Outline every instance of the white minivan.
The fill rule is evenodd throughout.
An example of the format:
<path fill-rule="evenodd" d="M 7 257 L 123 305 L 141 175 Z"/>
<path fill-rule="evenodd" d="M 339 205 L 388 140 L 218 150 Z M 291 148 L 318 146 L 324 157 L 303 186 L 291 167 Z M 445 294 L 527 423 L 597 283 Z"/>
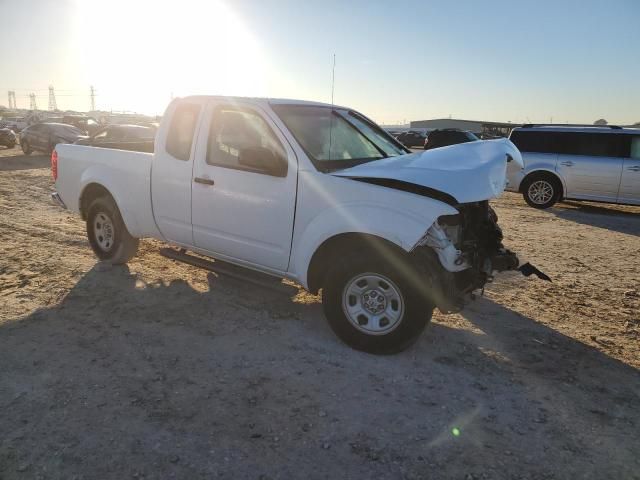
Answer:
<path fill-rule="evenodd" d="M 640 129 L 623 128 L 616 126 L 527 125 L 512 130 L 510 139 L 521 151 L 524 163 L 524 169 L 508 169 L 508 190 L 522 193 L 526 202 L 534 208 L 546 209 L 563 199 L 583 200 L 634 205 L 640 205 Z"/>

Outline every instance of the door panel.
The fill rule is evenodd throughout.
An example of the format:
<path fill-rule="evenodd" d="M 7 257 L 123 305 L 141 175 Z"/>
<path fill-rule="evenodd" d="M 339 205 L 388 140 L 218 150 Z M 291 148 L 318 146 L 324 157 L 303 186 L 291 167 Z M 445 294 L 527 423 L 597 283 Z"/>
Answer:
<path fill-rule="evenodd" d="M 623 160 L 619 158 L 609 157 L 591 157 L 576 155 L 558 155 L 557 171 L 565 180 L 567 190 L 565 197 L 590 199 L 615 202 L 617 197 Z"/>
<path fill-rule="evenodd" d="M 619 135 L 604 133 L 570 133 L 558 132 L 558 152 L 557 171 L 565 179 L 566 189 L 565 196 L 571 198 L 589 199 L 613 202 L 617 201 L 622 169 L 623 157 L 622 150 L 623 146 Z"/>
<path fill-rule="evenodd" d="M 164 131 L 158 132 L 158 138 L 167 138 L 166 143 L 155 148 L 152 170 L 151 191 L 154 215 L 158 227 L 163 236 L 168 240 L 187 246 L 193 246 L 193 238 L 191 222 L 191 185 L 193 165 L 193 154 L 198 122 L 203 109 L 201 105 L 184 100 L 175 100 L 166 113 L 172 121 L 163 123 Z"/>
<path fill-rule="evenodd" d="M 194 166 L 194 180 L 192 184 L 193 226 L 194 243 L 199 248 L 228 258 L 274 271 L 284 272 L 288 267 L 296 199 L 297 165 L 295 154 L 266 112 L 254 106 L 235 102 L 233 106 L 214 100 L 209 105 L 198 140 Z M 257 148 L 272 150 L 287 164 L 287 169 L 283 176 L 270 175 L 242 162 L 243 152 Z"/>
<path fill-rule="evenodd" d="M 629 158 L 624 158 L 618 201 L 621 203 L 626 203 L 640 205 L 640 136 L 634 136 L 630 141 L 630 153 Z"/>

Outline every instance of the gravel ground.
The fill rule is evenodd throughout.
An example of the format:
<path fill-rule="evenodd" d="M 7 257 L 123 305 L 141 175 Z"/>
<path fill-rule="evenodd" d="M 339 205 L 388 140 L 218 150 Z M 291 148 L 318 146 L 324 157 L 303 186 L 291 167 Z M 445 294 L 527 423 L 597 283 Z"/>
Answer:
<path fill-rule="evenodd" d="M 334 337 L 322 317 L 319 299 L 288 285 L 278 292 L 173 262 L 158 254 L 159 241 L 142 241 L 140 255 L 126 267 L 109 268 L 97 263 L 88 246 L 81 220 L 48 203 L 52 185 L 46 156 L 23 157 L 17 150 L 0 152 L 0 479 L 250 478 L 257 479 L 329 478 L 472 479 L 640 478 L 640 208 L 565 202 L 546 212 L 528 208 L 519 195 L 507 194 L 494 203 L 509 246 L 551 276 L 553 284 L 506 274 L 461 315 L 434 315 L 434 321 L 414 347 L 396 356 L 378 357 L 352 351 Z"/>

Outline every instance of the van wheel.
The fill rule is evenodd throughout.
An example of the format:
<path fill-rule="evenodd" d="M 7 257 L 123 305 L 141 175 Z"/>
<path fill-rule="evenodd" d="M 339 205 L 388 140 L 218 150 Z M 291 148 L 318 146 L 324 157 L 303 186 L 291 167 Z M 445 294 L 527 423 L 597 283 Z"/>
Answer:
<path fill-rule="evenodd" d="M 398 266 L 393 266 L 369 256 L 356 256 L 337 262 L 328 273 L 323 290 L 322 299 L 325 315 L 331 328 L 340 339 L 354 349 L 375 354 L 390 354 L 400 352 L 415 342 L 430 320 L 434 306 L 425 296 L 418 293 L 418 286 L 414 289 Z"/>
<path fill-rule="evenodd" d="M 544 209 L 551 207 L 558 201 L 561 193 L 561 187 L 557 179 L 549 175 L 542 174 L 533 176 L 524 183 L 523 188 L 523 196 L 527 204 L 533 208 Z"/>
<path fill-rule="evenodd" d="M 27 140 L 22 140 L 21 142 L 21 146 L 22 150 L 25 155 L 30 155 L 32 152 L 31 146 L 29 144 Z"/>
<path fill-rule="evenodd" d="M 139 239 L 132 236 L 127 230 L 117 206 L 112 198 L 107 196 L 95 199 L 89 206 L 86 224 L 88 238 L 93 251 L 100 260 L 107 261 L 113 264 L 125 264 L 136 255 L 139 243 Z"/>

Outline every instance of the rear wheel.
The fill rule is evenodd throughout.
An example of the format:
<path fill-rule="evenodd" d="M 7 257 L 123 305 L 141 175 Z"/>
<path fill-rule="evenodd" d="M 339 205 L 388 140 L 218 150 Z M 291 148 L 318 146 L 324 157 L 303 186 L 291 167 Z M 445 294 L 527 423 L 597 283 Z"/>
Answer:
<path fill-rule="evenodd" d="M 32 152 L 31 146 L 30 146 L 29 142 L 25 139 L 21 141 L 21 146 L 22 150 L 25 155 L 30 155 Z"/>
<path fill-rule="evenodd" d="M 402 351 L 415 342 L 430 320 L 434 306 L 423 294 L 419 293 L 420 286 L 411 284 L 401 266 L 381 261 L 372 254 L 367 256 L 357 256 L 337 262 L 330 270 L 324 285 L 322 298 L 325 315 L 331 328 L 341 340 L 354 349 L 376 354 L 390 354 Z"/>
<path fill-rule="evenodd" d="M 533 176 L 527 180 L 523 186 L 523 196 L 528 205 L 534 208 L 541 209 L 545 209 L 554 205 L 559 199 L 561 192 L 561 187 L 558 180 L 550 175 L 544 174 Z"/>
<path fill-rule="evenodd" d="M 95 199 L 91 204 L 88 210 L 86 225 L 88 238 L 93 251 L 99 259 L 115 264 L 124 264 L 136 255 L 139 243 L 139 239 L 132 236 L 128 231 L 123 221 L 117 206 L 110 196 Z"/>

